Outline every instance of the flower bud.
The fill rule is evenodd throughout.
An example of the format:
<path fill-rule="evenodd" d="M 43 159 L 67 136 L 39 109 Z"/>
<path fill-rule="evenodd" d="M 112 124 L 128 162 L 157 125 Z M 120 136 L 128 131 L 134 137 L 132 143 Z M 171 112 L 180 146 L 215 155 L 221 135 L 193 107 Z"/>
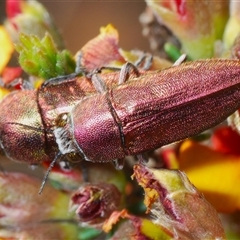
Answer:
<path fill-rule="evenodd" d="M 111 213 L 119 208 L 121 204 L 121 195 L 117 188 L 111 184 L 102 183 L 98 184 L 89 184 L 82 187 L 72 195 L 70 206 L 70 211 L 75 211 L 78 217 L 80 222 L 90 225 L 99 227 L 110 215 Z"/>
<path fill-rule="evenodd" d="M 144 202 L 147 207 L 147 211 L 152 213 L 155 219 L 155 223 L 164 227 L 174 234 L 175 232 L 175 239 L 183 235 L 193 239 L 224 239 L 224 231 L 216 211 L 204 198 L 190 182 L 185 174 L 181 171 L 164 169 L 150 169 L 141 165 L 134 165 L 134 176 L 140 185 L 144 188 L 145 194 L 145 198 Z"/>
<path fill-rule="evenodd" d="M 179 1 L 171 0 L 167 1 L 163 0 L 146 0 L 146 2 L 153 11 L 160 22 L 168 27 L 178 39 L 181 43 L 183 52 L 187 54 L 192 59 L 207 58 L 213 56 L 215 41 L 222 38 L 223 31 L 228 18 L 228 1 L 217 1 L 219 2 L 201 0 L 195 1 Z"/>
<path fill-rule="evenodd" d="M 64 45 L 60 35 L 57 30 L 53 21 L 48 12 L 41 3 L 35 0 L 28 1 L 20 0 L 6 0 L 6 9 L 8 20 L 5 22 L 5 26 L 9 33 L 13 42 L 18 43 L 19 33 L 23 33 L 27 35 L 31 34 L 39 37 L 40 38 L 44 37 L 46 33 L 49 33 L 54 40 L 55 43 L 59 49 L 63 49 Z"/>

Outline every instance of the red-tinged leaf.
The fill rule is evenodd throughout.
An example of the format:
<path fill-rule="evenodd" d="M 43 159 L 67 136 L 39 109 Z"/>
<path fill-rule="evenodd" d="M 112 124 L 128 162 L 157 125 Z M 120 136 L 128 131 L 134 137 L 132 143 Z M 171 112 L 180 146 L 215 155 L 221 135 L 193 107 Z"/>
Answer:
<path fill-rule="evenodd" d="M 9 84 L 10 83 L 17 78 L 19 78 L 21 76 L 22 72 L 23 72 L 21 67 L 6 67 L 3 71 L 2 75 L 2 79 L 5 84 Z"/>
<path fill-rule="evenodd" d="M 3 224 L 19 225 L 31 222 L 35 222 L 52 218 L 64 218 L 67 213 L 67 209 L 57 209 L 58 203 L 63 206 L 68 207 L 68 196 L 46 185 L 44 189 L 43 194 L 39 196 L 38 193 L 41 182 L 40 180 L 33 177 L 28 176 L 21 173 L 0 173 L 0 225 Z"/>
<path fill-rule="evenodd" d="M 100 34 L 96 37 L 89 41 L 75 56 L 76 62 L 80 61 L 80 66 L 90 71 L 103 67 L 111 67 L 120 68 L 124 63 L 129 62 L 134 64 L 139 63 L 138 67 L 144 70 L 149 69 L 155 70 L 158 69 L 162 69 L 170 67 L 172 63 L 164 59 L 158 57 L 154 57 L 153 58 L 151 54 L 147 54 L 141 51 L 135 50 L 130 51 L 126 51 L 120 48 L 118 44 L 119 38 L 118 31 L 110 24 L 100 29 Z"/>
<path fill-rule="evenodd" d="M 23 1 L 19 0 L 6 0 L 6 9 L 7 17 L 10 19 L 16 16 L 17 15 L 22 12 L 21 5 Z"/>
<path fill-rule="evenodd" d="M 110 24 L 105 27 L 100 28 L 100 34 L 96 37 L 88 42 L 76 55 L 76 61 L 78 61 L 79 54 L 80 54 L 81 60 L 81 66 L 85 68 L 89 71 L 94 70 L 103 66 L 106 66 L 113 62 L 120 62 L 124 63 L 125 61 L 119 52 L 118 40 L 118 33 L 116 29 L 111 25 Z"/>
<path fill-rule="evenodd" d="M 30 240 L 41 239 L 57 239 L 62 240 L 70 238 L 71 239 L 76 239 L 77 231 L 77 226 L 73 224 L 69 224 L 68 222 L 73 220 L 72 216 L 68 213 L 69 196 L 62 192 L 58 191 L 47 185 L 46 184 L 42 194 L 40 196 L 38 193 L 41 182 L 39 179 L 21 173 L 9 172 L 0 172 L 0 239 L 6 237 L 18 239 L 26 239 Z"/>
<path fill-rule="evenodd" d="M 177 13 L 181 16 L 183 17 L 186 13 L 186 5 L 185 0 L 171 0 L 167 1 L 162 1 L 162 3 L 161 3 L 163 7 L 169 10 Z"/>
<path fill-rule="evenodd" d="M 50 220 L 49 222 L 45 222 L 43 223 L 39 222 L 37 223 L 29 222 L 28 224 L 24 224 L 23 226 L 6 226 L 1 225 L 0 232 L 0 240 L 59 240 L 74 239 L 78 239 L 77 237 L 78 235 L 76 226 L 67 222 L 62 221 L 56 222 Z"/>
<path fill-rule="evenodd" d="M 182 16 L 184 16 L 186 13 L 186 0 L 175 0 L 178 14 Z"/>
<path fill-rule="evenodd" d="M 240 135 L 230 127 L 224 126 L 226 127 L 222 127 L 215 130 L 211 138 L 212 144 L 213 149 L 219 152 L 223 153 L 236 155 L 240 156 Z"/>

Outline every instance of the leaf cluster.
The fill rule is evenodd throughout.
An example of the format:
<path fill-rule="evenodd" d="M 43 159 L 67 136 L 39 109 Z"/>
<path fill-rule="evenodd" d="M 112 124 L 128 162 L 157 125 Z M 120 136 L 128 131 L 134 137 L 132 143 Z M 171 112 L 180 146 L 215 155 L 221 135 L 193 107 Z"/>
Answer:
<path fill-rule="evenodd" d="M 20 42 L 16 45 L 16 49 L 19 54 L 19 62 L 24 71 L 31 75 L 45 79 L 47 79 L 63 75 L 69 74 L 75 71 L 76 64 L 70 52 L 66 50 L 58 51 L 50 35 L 46 33 L 43 39 L 39 39 L 36 35 L 26 35 L 21 32 L 19 38 Z"/>

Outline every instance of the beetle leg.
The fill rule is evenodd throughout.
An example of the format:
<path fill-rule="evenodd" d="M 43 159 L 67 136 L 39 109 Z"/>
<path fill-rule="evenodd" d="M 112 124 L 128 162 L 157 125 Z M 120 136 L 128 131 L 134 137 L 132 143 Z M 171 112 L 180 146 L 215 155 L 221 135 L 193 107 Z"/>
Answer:
<path fill-rule="evenodd" d="M 133 64 L 138 68 L 139 68 L 143 70 L 149 70 L 152 64 L 153 60 L 153 55 L 145 53 L 141 54 L 143 55 Z M 141 66 L 142 64 L 142 68 Z"/>
<path fill-rule="evenodd" d="M 119 85 L 127 81 L 132 74 L 133 74 L 137 77 L 141 76 L 140 75 L 140 73 L 137 67 L 133 64 L 129 62 L 127 62 L 121 67 L 119 77 L 118 83 Z M 101 78 L 98 74 L 103 69 L 113 69 L 108 67 L 107 67 L 103 67 L 99 69 L 95 71 L 96 72 L 89 75 L 91 75 L 90 77 L 93 84 L 95 88 L 99 93 L 103 93 L 107 91 L 107 88 L 105 84 Z M 115 71 L 115 68 L 114 69 Z"/>
<path fill-rule="evenodd" d="M 135 69 L 148 70 L 149 70 L 152 64 L 153 58 L 154 57 L 150 54 L 148 54 L 144 53 L 135 63 L 126 62 L 122 67 L 118 67 L 104 66 L 98 69 L 99 71 L 100 72 L 105 69 L 108 70 L 117 71 L 121 70 L 127 65 L 131 64 L 131 66 L 130 68 L 134 69 L 135 74 L 137 72 L 139 71 Z"/>
<path fill-rule="evenodd" d="M 95 88 L 99 93 L 103 93 L 107 91 L 107 87 L 101 78 L 97 73 L 95 73 L 91 76 L 91 80 Z"/>
<path fill-rule="evenodd" d="M 119 159 L 115 159 L 112 161 L 114 166 L 116 170 L 122 170 L 124 166 L 125 160 L 125 158 L 121 158 Z"/>
<path fill-rule="evenodd" d="M 23 78 L 19 78 L 14 80 L 8 84 L 4 85 L 6 84 L 0 84 L 7 88 L 12 88 L 13 86 L 13 88 L 19 85 L 22 91 L 23 90 L 33 90 L 34 88 L 33 83 L 32 85 L 29 81 L 25 80 L 21 79 Z"/>
<path fill-rule="evenodd" d="M 187 56 L 186 54 L 182 54 L 174 63 L 173 66 L 179 66 L 181 64 L 186 60 Z"/>
<path fill-rule="evenodd" d="M 119 80 L 118 84 L 120 85 L 121 84 L 125 82 L 129 79 L 131 73 L 134 73 L 138 78 L 140 75 L 140 73 L 137 67 L 133 64 L 129 62 L 125 63 L 122 67 L 120 71 Z"/>
<path fill-rule="evenodd" d="M 84 75 L 85 73 L 83 69 L 82 72 L 69 74 L 69 75 L 60 76 L 48 79 L 48 80 L 44 82 L 41 86 L 42 89 L 50 85 L 57 85 L 61 83 L 72 82 L 70 81 L 75 81 L 75 78 L 79 76 L 80 75 Z"/>

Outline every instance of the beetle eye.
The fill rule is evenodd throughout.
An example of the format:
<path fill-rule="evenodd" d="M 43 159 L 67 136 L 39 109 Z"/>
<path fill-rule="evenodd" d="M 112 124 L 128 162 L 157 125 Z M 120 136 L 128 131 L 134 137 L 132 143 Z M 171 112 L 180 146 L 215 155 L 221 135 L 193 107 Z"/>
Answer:
<path fill-rule="evenodd" d="M 74 163 L 81 162 L 83 158 L 82 157 L 81 155 L 76 152 L 71 152 L 67 154 L 66 155 L 66 159 L 67 157 L 68 161 Z"/>
<path fill-rule="evenodd" d="M 55 121 L 56 126 L 59 127 L 64 127 L 68 122 L 69 117 L 67 113 L 63 113 L 59 115 Z"/>

